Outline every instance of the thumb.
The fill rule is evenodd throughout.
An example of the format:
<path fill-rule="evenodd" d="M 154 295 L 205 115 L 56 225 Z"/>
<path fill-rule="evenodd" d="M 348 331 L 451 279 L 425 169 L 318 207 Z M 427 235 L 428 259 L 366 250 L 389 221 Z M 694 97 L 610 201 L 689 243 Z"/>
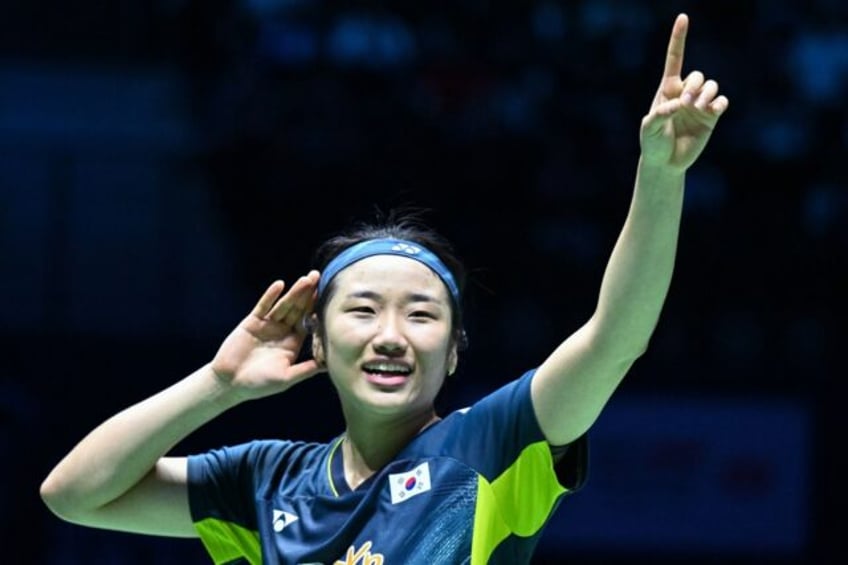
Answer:
<path fill-rule="evenodd" d="M 293 383 L 297 383 L 312 377 L 323 372 L 326 372 L 326 368 L 313 359 L 309 359 L 290 366 L 289 368 Z"/>
<path fill-rule="evenodd" d="M 661 103 L 653 107 L 650 111 L 642 120 L 641 128 L 644 135 L 657 135 L 662 131 L 666 124 L 681 107 L 681 103 L 679 99 L 673 99 Z"/>

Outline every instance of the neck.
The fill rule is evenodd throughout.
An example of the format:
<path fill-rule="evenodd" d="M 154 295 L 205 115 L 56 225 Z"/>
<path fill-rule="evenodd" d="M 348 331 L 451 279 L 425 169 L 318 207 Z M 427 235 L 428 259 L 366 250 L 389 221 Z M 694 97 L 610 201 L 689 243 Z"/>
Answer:
<path fill-rule="evenodd" d="M 349 486 L 354 489 L 374 473 L 387 464 L 421 431 L 439 419 L 432 408 L 425 412 L 406 416 L 402 418 L 371 418 L 367 421 L 353 420 L 349 418 L 344 441 L 342 445 L 345 473 Z"/>

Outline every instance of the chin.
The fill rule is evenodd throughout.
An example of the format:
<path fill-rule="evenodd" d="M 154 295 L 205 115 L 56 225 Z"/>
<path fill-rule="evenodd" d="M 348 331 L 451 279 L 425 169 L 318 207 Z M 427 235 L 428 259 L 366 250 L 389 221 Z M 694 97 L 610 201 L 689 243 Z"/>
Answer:
<path fill-rule="evenodd" d="M 367 394 L 359 398 L 375 413 L 381 415 L 392 415 L 413 413 L 421 410 L 421 405 L 420 400 L 412 396 L 406 391 L 398 390 L 390 391 L 370 390 Z"/>
<path fill-rule="evenodd" d="M 394 412 L 411 408 L 410 400 L 406 394 L 399 393 L 396 391 L 390 392 L 372 391 L 365 400 L 368 405 L 377 410 Z"/>

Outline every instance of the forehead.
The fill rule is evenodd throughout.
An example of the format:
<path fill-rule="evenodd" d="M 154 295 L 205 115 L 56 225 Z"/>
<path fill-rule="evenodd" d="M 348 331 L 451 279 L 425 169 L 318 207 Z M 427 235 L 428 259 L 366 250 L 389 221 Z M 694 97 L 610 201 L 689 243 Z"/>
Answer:
<path fill-rule="evenodd" d="M 394 292 L 406 293 L 410 292 L 430 294 L 435 298 L 447 301 L 448 295 L 447 288 L 438 276 L 428 267 L 417 260 L 395 255 L 376 255 L 356 262 L 339 272 L 335 278 L 336 290 L 339 295 L 362 290 L 374 290 L 384 294 Z"/>

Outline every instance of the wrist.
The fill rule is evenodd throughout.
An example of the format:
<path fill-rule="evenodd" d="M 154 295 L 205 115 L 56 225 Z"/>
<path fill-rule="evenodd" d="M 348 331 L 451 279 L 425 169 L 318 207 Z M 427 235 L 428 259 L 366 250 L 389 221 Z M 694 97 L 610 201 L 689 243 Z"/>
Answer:
<path fill-rule="evenodd" d="M 660 162 L 653 162 L 642 154 L 639 159 L 638 168 L 641 175 L 659 181 L 671 183 L 683 182 L 688 169 L 671 165 L 666 161 Z"/>
<path fill-rule="evenodd" d="M 239 404 L 245 400 L 243 393 L 237 387 L 232 384 L 232 379 L 226 377 L 214 370 L 210 362 L 198 371 L 199 375 L 202 380 L 203 392 L 203 396 L 208 403 L 216 407 L 222 412 Z"/>
<path fill-rule="evenodd" d="M 665 165 L 659 165 L 648 163 L 640 160 L 636 176 L 634 195 L 634 205 L 641 206 L 647 206 L 656 211 L 659 210 L 676 209 L 682 206 L 685 189 L 685 171 Z"/>

